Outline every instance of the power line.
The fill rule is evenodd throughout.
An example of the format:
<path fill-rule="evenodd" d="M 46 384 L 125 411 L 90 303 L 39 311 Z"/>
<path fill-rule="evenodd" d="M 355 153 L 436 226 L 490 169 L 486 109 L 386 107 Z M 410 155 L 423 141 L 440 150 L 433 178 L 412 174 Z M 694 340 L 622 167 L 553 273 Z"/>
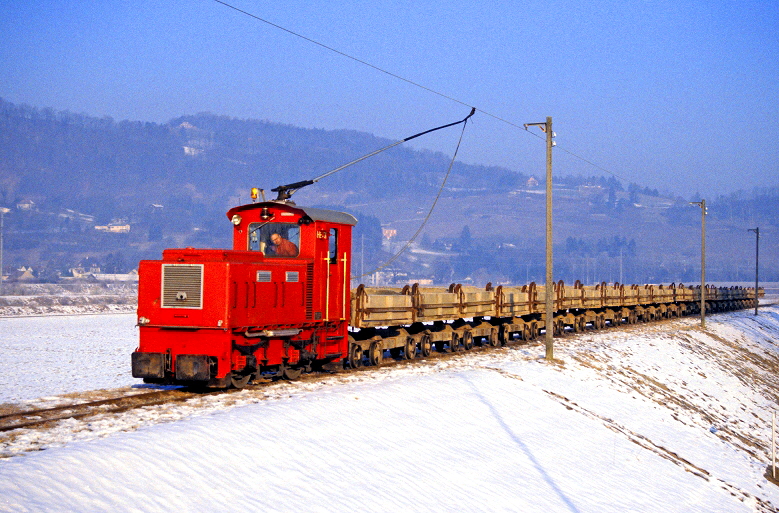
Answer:
<path fill-rule="evenodd" d="M 217 3 L 294 36 L 332 52 L 392 77 L 436 95 L 464 106 L 469 107 L 485 115 L 515 128 L 522 129 L 527 133 L 544 140 L 544 138 L 532 132 L 527 131 L 524 126 L 484 110 L 436 90 L 358 58 L 306 36 L 265 19 L 221 0 L 213 0 Z M 628 183 L 628 180 L 608 170 L 577 154 L 558 146 L 558 149 L 602 171 Z"/>

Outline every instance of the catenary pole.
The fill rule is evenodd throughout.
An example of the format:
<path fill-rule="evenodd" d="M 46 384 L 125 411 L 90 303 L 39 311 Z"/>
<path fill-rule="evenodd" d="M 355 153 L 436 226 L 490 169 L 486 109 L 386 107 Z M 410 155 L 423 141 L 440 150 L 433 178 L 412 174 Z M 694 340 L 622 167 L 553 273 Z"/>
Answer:
<path fill-rule="evenodd" d="M 706 283 L 705 278 L 705 247 L 706 237 L 705 233 L 706 227 L 706 222 L 705 222 L 707 213 L 706 202 L 704 198 L 699 202 L 690 202 L 691 205 L 696 205 L 700 207 L 702 215 L 701 240 L 701 283 L 700 288 L 701 294 L 700 298 L 701 320 L 701 328 L 705 328 Z"/>
<path fill-rule="evenodd" d="M 756 246 L 755 269 L 755 316 L 759 315 L 758 314 L 759 296 L 758 286 L 759 288 L 759 241 L 760 237 L 759 232 L 759 226 L 754 229 L 747 230 L 756 234 Z"/>
<path fill-rule="evenodd" d="M 552 150 L 553 144 L 552 117 L 547 117 L 545 129 L 546 135 L 546 288 L 546 302 L 545 323 L 546 327 L 545 342 L 545 359 L 550 360 L 554 359 L 553 339 L 554 323 L 553 292 L 554 294 L 553 263 L 552 194 Z"/>
<path fill-rule="evenodd" d="M 10 211 L 9 209 L 0 206 L 0 297 L 3 293 L 2 289 L 3 281 L 3 254 L 4 220 L 4 215 Z"/>
<path fill-rule="evenodd" d="M 546 267 L 545 290 L 545 359 L 554 360 L 553 338 L 554 334 L 554 297 L 555 293 L 553 275 L 553 239 L 552 216 L 552 149 L 555 144 L 553 140 L 555 135 L 552 129 L 552 117 L 547 117 L 544 123 L 528 123 L 523 125 L 526 130 L 530 126 L 538 126 L 546 135 Z"/>

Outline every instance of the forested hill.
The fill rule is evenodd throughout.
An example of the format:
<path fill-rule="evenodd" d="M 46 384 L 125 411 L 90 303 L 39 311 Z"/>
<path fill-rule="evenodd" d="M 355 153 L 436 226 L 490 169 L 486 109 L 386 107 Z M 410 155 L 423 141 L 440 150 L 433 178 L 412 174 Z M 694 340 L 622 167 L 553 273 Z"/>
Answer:
<path fill-rule="evenodd" d="M 266 188 L 313 178 L 394 142 L 356 131 L 307 129 L 260 120 L 244 120 L 208 114 L 182 116 L 164 124 L 99 118 L 0 101 L 0 207 L 12 209 L 4 218 L 4 273 L 31 265 L 39 276 L 53 276 L 89 259 L 114 272 L 131 270 L 141 258 L 157 258 L 166 247 L 228 247 L 231 233 L 224 213 L 232 206 L 249 201 L 249 187 Z M 697 275 L 700 211 L 688 203 L 696 198 L 670 198 L 634 183 L 624 187 L 616 178 L 567 176 L 555 180 L 556 264 L 561 279 L 631 280 L 635 282 L 692 281 Z M 444 192 L 415 246 L 387 271 L 396 281 L 433 278 L 441 283 L 505 280 L 516 282 L 543 279 L 544 187 L 520 171 L 455 163 Z M 294 197 L 304 205 L 340 208 L 360 218 L 353 239 L 359 242 L 359 268 L 367 271 L 383 263 L 418 230 L 450 164 L 450 156 L 400 145 L 336 174 Z M 743 279 L 754 250 L 746 229 L 758 226 L 766 236 L 760 251 L 766 262 L 779 252 L 774 234 L 779 226 L 779 189 L 774 182 L 761 189 L 712 198 L 708 193 L 711 277 L 722 281 Z"/>
<path fill-rule="evenodd" d="M 0 99 L 0 205 L 13 205 L 23 200 L 31 200 L 49 210 L 68 208 L 94 215 L 105 222 L 112 218 L 140 215 L 153 203 L 165 205 L 167 213 L 190 211 L 192 206 L 208 211 L 214 208 L 221 214 L 232 203 L 251 186 L 272 187 L 313 177 L 393 142 L 365 133 L 347 130 L 306 129 L 265 121 L 236 119 L 208 114 L 182 116 L 164 124 L 134 121 L 122 121 L 12 104 Z M 450 158 L 441 154 L 398 147 L 374 157 L 357 173 L 335 174 L 319 187 L 332 190 L 350 190 L 370 198 L 385 198 L 411 190 L 423 193 L 437 188 Z M 455 163 L 450 181 L 451 186 L 492 187 L 498 182 L 510 187 L 527 178 L 504 169 Z M 377 177 L 381 178 L 382 187 L 375 187 Z"/>

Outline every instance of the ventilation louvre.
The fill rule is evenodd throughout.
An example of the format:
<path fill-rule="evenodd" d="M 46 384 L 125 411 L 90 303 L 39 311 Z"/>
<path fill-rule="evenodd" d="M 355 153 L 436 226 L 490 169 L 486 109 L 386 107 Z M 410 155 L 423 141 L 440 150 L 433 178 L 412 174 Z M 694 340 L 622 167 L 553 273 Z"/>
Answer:
<path fill-rule="evenodd" d="M 203 283 L 203 264 L 162 264 L 162 308 L 179 308 L 202 309 Z"/>

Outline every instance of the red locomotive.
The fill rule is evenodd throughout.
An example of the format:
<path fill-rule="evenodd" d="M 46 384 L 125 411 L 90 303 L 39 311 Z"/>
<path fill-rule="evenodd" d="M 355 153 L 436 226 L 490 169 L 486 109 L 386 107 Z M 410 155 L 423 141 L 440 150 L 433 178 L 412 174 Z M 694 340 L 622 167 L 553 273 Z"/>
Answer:
<path fill-rule="evenodd" d="M 227 213 L 233 226 L 233 250 L 184 248 L 164 250 L 162 260 L 142 261 L 139 268 L 140 277 L 138 310 L 140 341 L 137 351 L 132 354 L 132 375 L 151 383 L 199 384 L 211 387 L 244 386 L 254 376 L 281 376 L 292 379 L 315 365 L 338 364 L 348 353 L 351 246 L 351 231 L 357 220 L 349 214 L 327 210 L 299 207 L 290 201 L 269 201 L 235 207 Z"/>

